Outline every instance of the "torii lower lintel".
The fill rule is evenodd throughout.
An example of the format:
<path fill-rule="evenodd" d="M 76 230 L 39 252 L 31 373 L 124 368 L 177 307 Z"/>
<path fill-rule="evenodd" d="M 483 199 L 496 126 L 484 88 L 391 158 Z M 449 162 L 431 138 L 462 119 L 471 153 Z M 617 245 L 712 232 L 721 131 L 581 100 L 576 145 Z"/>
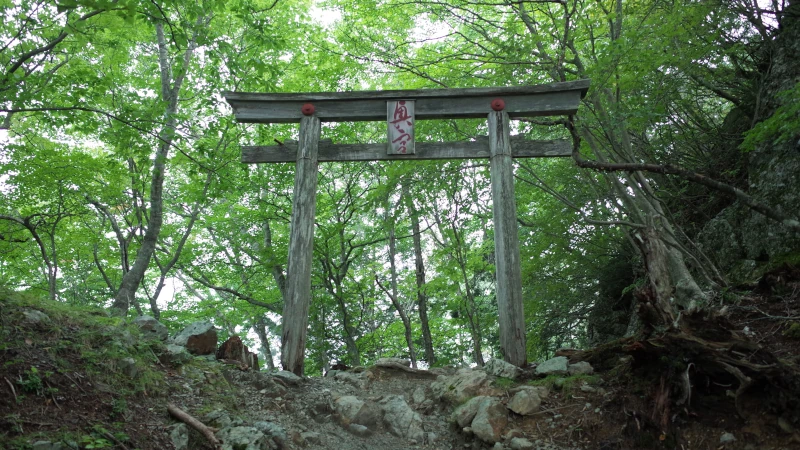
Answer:
<path fill-rule="evenodd" d="M 245 163 L 280 162 L 296 161 L 295 186 L 290 231 L 287 291 L 284 307 L 281 362 L 284 369 L 302 376 L 311 296 L 311 268 L 318 165 L 319 161 L 343 161 L 490 158 L 496 265 L 496 295 L 498 304 L 501 350 L 506 361 L 518 366 L 526 365 L 525 327 L 522 297 L 519 243 L 514 192 L 513 157 L 570 156 L 572 143 L 565 141 L 528 141 L 512 139 L 509 128 L 510 117 L 574 114 L 589 86 L 589 79 L 570 82 L 507 88 L 441 89 L 410 91 L 376 91 L 356 93 L 259 94 L 243 93 L 224 93 L 239 122 L 273 123 L 300 122 L 299 143 L 265 147 L 245 147 L 242 158 Z M 320 141 L 321 121 L 337 121 L 380 120 L 386 112 L 386 101 L 399 99 L 416 100 L 419 119 L 487 117 L 489 128 L 488 140 L 448 143 L 416 143 L 416 155 L 387 155 L 384 144 L 350 145 Z"/>

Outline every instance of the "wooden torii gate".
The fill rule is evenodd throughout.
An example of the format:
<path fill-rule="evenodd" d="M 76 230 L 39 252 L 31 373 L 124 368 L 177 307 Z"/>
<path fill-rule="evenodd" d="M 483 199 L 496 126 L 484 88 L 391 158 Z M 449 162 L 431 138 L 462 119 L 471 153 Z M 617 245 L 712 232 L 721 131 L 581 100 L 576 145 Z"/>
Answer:
<path fill-rule="evenodd" d="M 498 304 L 501 350 L 505 360 L 520 367 L 526 364 L 525 329 L 522 296 L 520 260 L 512 158 L 571 156 L 572 144 L 568 140 L 534 141 L 515 139 L 510 136 L 509 120 L 514 118 L 574 114 L 589 86 L 589 80 L 516 87 L 407 90 L 371 91 L 331 93 L 253 93 L 223 92 L 224 97 L 232 107 L 237 121 L 241 123 L 300 123 L 299 142 L 276 146 L 243 147 L 243 163 L 296 162 L 287 272 L 287 285 L 282 324 L 282 367 L 302 376 L 311 296 L 311 275 L 318 167 L 318 162 L 386 160 L 463 159 L 489 158 L 495 234 L 496 278 L 496 296 Z M 461 142 L 413 142 L 413 120 L 473 118 L 488 117 L 489 141 Z M 329 141 L 320 141 L 321 122 L 356 121 L 378 121 L 387 120 L 390 139 L 400 146 L 390 144 L 334 144 Z"/>

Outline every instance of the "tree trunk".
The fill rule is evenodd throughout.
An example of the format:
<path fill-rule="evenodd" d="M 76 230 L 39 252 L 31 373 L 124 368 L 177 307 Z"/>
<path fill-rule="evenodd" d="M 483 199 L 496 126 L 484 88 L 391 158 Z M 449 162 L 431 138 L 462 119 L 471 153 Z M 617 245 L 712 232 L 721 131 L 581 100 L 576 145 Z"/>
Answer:
<path fill-rule="evenodd" d="M 414 345 L 412 333 L 412 324 L 398 295 L 397 276 L 397 272 L 395 260 L 396 254 L 396 239 L 394 223 L 391 222 L 389 233 L 389 258 L 391 277 L 391 292 L 388 291 L 380 282 L 376 274 L 376 281 L 381 288 L 389 297 L 392 303 L 399 315 L 404 326 L 406 340 L 411 361 L 412 367 L 417 369 L 417 362 L 416 351 Z"/>
<path fill-rule="evenodd" d="M 357 337 L 356 331 L 352 325 L 350 315 L 347 310 L 346 305 L 339 292 L 339 295 L 335 295 L 342 316 L 343 338 L 345 343 L 350 365 L 355 366 L 361 365 L 360 352 L 356 341 Z"/>
<path fill-rule="evenodd" d="M 421 235 L 418 211 L 415 206 L 412 199 L 408 193 L 408 189 L 405 185 L 403 189 L 409 211 L 412 224 L 412 233 L 414 252 L 417 299 L 417 304 L 423 338 L 425 358 L 430 368 L 436 363 L 428 317 L 428 310 L 426 290 L 425 286 L 426 282 L 424 266 L 424 262 L 421 245 Z"/>
<path fill-rule="evenodd" d="M 468 283 L 465 288 L 465 292 L 462 292 L 460 286 L 458 289 L 458 294 L 465 297 L 466 301 L 465 313 L 467 316 L 467 323 L 472 343 L 472 350 L 474 362 L 480 367 L 484 366 L 485 362 L 482 355 L 482 334 L 480 329 L 480 325 L 477 308 L 471 288 Z M 466 269 L 462 266 L 462 271 L 464 278 L 467 283 Z"/>
<path fill-rule="evenodd" d="M 168 104 L 165 113 L 167 120 L 159 135 L 159 145 L 153 162 L 150 195 L 150 212 L 142 244 L 130 269 L 123 277 L 111 308 L 115 314 L 125 316 L 131 304 L 135 302 L 135 295 L 148 267 L 160 233 L 163 219 L 163 187 L 168 155 L 176 134 L 178 104 L 179 94 L 195 49 L 198 32 L 195 32 L 183 56 L 183 70 L 173 82 L 168 45 L 164 35 L 162 22 L 156 24 L 157 41 L 161 79 L 162 100 Z M 198 29 L 203 20 L 201 16 L 197 21 Z"/>
<path fill-rule="evenodd" d="M 262 315 L 257 318 L 252 327 L 259 337 L 261 344 L 264 357 L 265 367 L 267 371 L 271 372 L 275 368 L 273 360 L 273 356 L 270 347 L 266 321 L 263 315 Z"/>

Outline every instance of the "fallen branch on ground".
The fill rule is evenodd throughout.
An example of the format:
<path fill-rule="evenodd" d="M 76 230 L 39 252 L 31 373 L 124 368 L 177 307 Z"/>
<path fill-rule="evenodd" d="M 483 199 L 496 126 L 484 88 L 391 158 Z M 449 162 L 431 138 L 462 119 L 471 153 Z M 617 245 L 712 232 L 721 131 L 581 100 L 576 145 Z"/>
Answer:
<path fill-rule="evenodd" d="M 179 408 L 170 402 L 167 406 L 168 411 L 173 417 L 190 426 L 199 432 L 217 449 L 221 448 L 220 442 L 219 442 L 211 429 L 198 420 Z"/>
<path fill-rule="evenodd" d="M 15 402 L 19 399 L 17 399 L 17 393 L 16 395 L 15 389 L 11 381 L 4 377 L 4 378 L 6 382 L 10 388 L 11 391 L 14 396 Z"/>

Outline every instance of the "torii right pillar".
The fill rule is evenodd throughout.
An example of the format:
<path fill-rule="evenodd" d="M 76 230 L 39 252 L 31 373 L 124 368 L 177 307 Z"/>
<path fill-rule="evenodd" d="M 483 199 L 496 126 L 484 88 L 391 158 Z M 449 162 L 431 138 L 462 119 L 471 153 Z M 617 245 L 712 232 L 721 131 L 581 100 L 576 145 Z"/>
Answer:
<path fill-rule="evenodd" d="M 525 323 L 522 296 L 520 256 L 514 182 L 513 161 L 510 143 L 509 115 L 503 111 L 501 105 L 492 105 L 494 109 L 501 109 L 491 112 L 488 116 L 491 186 L 493 205 L 494 237 L 495 243 L 496 299 L 498 307 L 501 351 L 505 361 L 522 368 L 527 364 Z"/>

